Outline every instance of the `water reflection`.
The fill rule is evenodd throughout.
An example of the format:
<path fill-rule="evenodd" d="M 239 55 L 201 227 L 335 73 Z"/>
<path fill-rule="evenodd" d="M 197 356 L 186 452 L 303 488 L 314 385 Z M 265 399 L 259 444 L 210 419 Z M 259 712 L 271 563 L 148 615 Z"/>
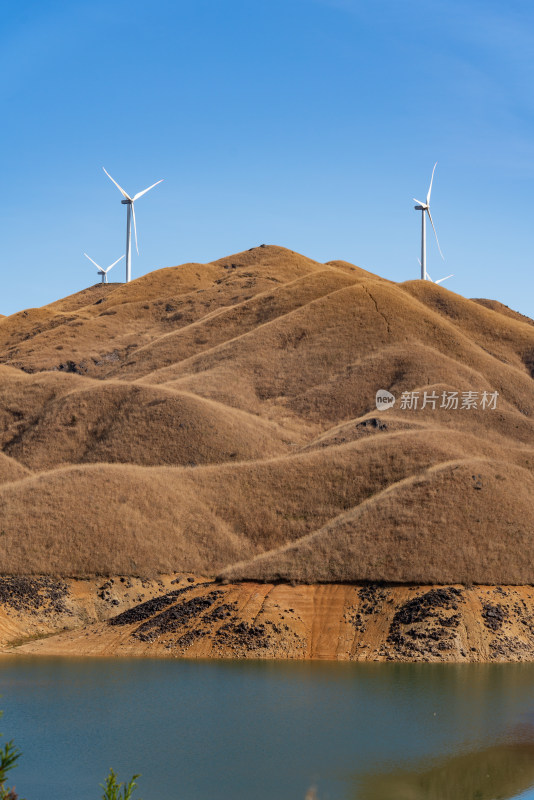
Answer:
<path fill-rule="evenodd" d="M 420 763 L 413 768 L 372 775 L 356 779 L 357 785 L 354 796 L 358 800 L 497 800 L 511 800 L 534 786 L 534 730 L 530 728 L 516 732 L 515 741 L 510 741 L 443 759 L 437 759 L 429 765 L 428 760 Z"/>

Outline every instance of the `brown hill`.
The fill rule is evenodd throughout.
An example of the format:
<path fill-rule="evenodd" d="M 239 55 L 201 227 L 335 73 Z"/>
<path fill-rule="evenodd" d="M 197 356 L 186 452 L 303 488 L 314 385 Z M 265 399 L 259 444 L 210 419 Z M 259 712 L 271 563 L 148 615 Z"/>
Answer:
<path fill-rule="evenodd" d="M 216 402 L 160 386 L 130 385 L 114 381 L 102 382 L 61 373 L 28 375 L 13 371 L 3 375 L 4 367 L 0 367 L 3 426 L 2 451 L 30 469 L 42 471 L 61 465 L 101 462 L 153 465 L 171 464 L 190 465 L 254 459 L 287 452 L 283 431 L 274 424 Z M 17 416 L 13 417 L 13 406 L 17 408 Z"/>
<path fill-rule="evenodd" d="M 263 246 L 208 264 L 191 264 L 159 270 L 128 284 L 100 284 L 39 309 L 30 309 L 0 320 L 0 527 L 2 534 L 1 573 L 63 574 L 193 572 L 227 578 L 260 580 L 529 583 L 533 580 L 532 506 L 534 451 L 534 323 L 496 301 L 468 300 L 430 282 L 412 281 L 397 285 L 340 260 L 322 264 L 280 247 Z M 378 390 L 389 390 L 397 398 L 394 408 L 378 412 L 374 401 Z M 404 407 L 402 393 L 419 392 L 418 409 Z M 459 394 L 459 408 L 445 408 L 444 395 Z M 462 393 L 476 393 L 476 407 L 462 407 Z"/>

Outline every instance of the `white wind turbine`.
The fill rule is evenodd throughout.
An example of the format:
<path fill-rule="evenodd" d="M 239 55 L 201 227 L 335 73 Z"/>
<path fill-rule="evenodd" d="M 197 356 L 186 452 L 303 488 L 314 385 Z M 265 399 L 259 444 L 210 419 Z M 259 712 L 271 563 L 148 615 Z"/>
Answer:
<path fill-rule="evenodd" d="M 83 254 L 96 266 L 99 271 L 98 274 L 101 275 L 101 282 L 108 284 L 107 274 L 111 269 L 114 266 L 121 260 L 126 256 L 123 255 L 109 266 L 105 269 L 101 267 L 87 254 L 85 253 Z"/>
<path fill-rule="evenodd" d="M 438 249 L 443 260 L 444 258 L 439 243 L 436 230 L 431 215 L 429 206 L 434 174 L 437 163 L 436 161 L 433 170 L 431 180 L 425 203 L 413 198 L 417 205 L 413 208 L 422 212 L 422 227 L 421 250 L 421 258 L 420 262 L 421 268 L 421 280 L 431 279 L 426 270 L 426 213 L 432 225 L 436 239 Z M 439 283 L 448 278 L 443 278 L 435 283 Z"/>
<path fill-rule="evenodd" d="M 127 221 L 126 244 L 126 282 L 130 282 L 131 278 L 131 219 L 133 216 L 133 221 L 136 249 L 139 255 L 137 237 L 134 203 L 139 198 L 157 185 L 162 182 L 162 179 L 153 184 L 146 189 L 130 197 L 114 179 L 109 174 L 105 168 L 103 168 L 105 173 L 120 191 L 124 198 L 121 203 L 127 205 Z"/>

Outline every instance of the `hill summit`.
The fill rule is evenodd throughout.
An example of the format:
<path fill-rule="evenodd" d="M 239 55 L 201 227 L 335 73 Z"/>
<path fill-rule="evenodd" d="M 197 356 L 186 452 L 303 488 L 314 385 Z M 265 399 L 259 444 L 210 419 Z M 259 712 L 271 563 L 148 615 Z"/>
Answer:
<path fill-rule="evenodd" d="M 0 571 L 4 574 L 152 574 L 184 571 L 236 580 L 327 582 L 348 581 L 512 584 L 533 583 L 534 403 L 534 322 L 493 300 L 469 300 L 430 282 L 412 281 L 396 284 L 341 260 L 323 264 L 281 247 L 265 245 L 206 264 L 191 263 L 155 271 L 128 284 L 99 284 L 49 305 L 0 318 Z M 377 395 L 395 400 L 377 406 Z"/>

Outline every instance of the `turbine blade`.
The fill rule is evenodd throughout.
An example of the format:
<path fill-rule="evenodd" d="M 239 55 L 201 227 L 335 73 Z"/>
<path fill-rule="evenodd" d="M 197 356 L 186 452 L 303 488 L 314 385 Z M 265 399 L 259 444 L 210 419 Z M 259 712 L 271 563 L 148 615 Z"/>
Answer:
<path fill-rule="evenodd" d="M 133 200 L 134 201 L 138 199 L 164 180 L 165 179 L 161 179 L 144 190 L 134 195 Z"/>
<path fill-rule="evenodd" d="M 438 239 L 437 234 L 432 218 L 429 208 L 426 209 L 431 223 L 434 231 L 438 249 L 443 260 L 445 260 L 439 244 L 439 240 Z"/>
<path fill-rule="evenodd" d="M 426 274 L 427 279 L 431 281 L 432 283 L 433 281 L 431 277 L 427 271 Z"/>
<path fill-rule="evenodd" d="M 107 267 L 106 272 L 108 271 L 114 266 L 121 260 L 125 257 L 125 255 L 121 255 L 120 257 L 109 266 Z"/>
<path fill-rule="evenodd" d="M 414 202 L 415 202 L 419 205 L 420 205 L 425 208 L 427 207 L 427 204 L 420 201 L 415 198 L 413 198 Z"/>
<path fill-rule="evenodd" d="M 136 226 L 136 222 L 134 206 L 134 202 L 132 201 L 131 205 L 131 209 L 133 222 L 135 240 L 136 250 L 138 255 L 139 255 L 138 244 Z"/>
<path fill-rule="evenodd" d="M 85 253 L 84 252 L 85 257 L 89 260 L 99 269 L 101 269 L 100 265 L 99 265 L 89 256 Z"/>
<path fill-rule="evenodd" d="M 435 169 L 437 165 L 437 162 L 436 162 L 433 169 L 432 174 L 431 180 L 427 196 L 426 203 L 429 206 L 431 193 Z"/>
<path fill-rule="evenodd" d="M 122 188 L 111 176 L 103 166 L 103 169 L 105 173 L 116 186 L 124 197 L 125 199 L 132 200 L 132 199 Z"/>
<path fill-rule="evenodd" d="M 436 281 L 436 284 L 438 284 L 448 279 L 449 278 L 454 276 L 454 274 L 451 274 L 443 278 Z"/>

